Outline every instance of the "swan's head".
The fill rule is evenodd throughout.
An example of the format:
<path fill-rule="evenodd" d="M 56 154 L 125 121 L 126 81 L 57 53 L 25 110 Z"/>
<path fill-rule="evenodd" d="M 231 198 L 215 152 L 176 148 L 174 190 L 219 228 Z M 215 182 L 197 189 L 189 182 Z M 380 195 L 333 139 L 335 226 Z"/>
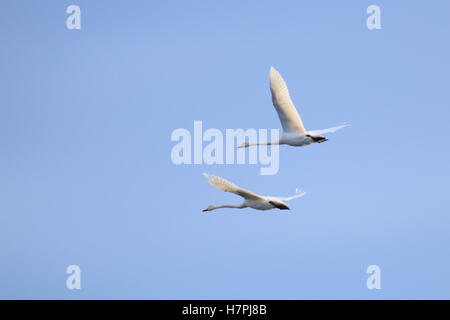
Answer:
<path fill-rule="evenodd" d="M 314 143 L 320 143 L 324 142 L 328 140 L 326 137 L 319 135 L 306 135 L 309 137 L 313 140 Z"/>
<path fill-rule="evenodd" d="M 208 207 L 201 211 L 203 212 L 210 211 L 214 209 L 214 206 L 213 205 L 209 205 Z"/>
<path fill-rule="evenodd" d="M 290 210 L 290 208 L 285 204 L 280 204 L 277 208 L 281 210 Z"/>
<path fill-rule="evenodd" d="M 290 210 L 290 209 L 285 203 L 281 201 L 272 200 L 268 202 L 274 206 L 274 207 L 279 209 L 282 210 Z"/>

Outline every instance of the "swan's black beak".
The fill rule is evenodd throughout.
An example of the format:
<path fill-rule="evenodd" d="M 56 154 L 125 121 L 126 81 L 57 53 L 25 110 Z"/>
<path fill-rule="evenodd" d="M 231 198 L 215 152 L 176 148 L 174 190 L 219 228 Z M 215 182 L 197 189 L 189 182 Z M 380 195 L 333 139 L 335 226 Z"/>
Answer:
<path fill-rule="evenodd" d="M 321 143 L 327 141 L 328 139 L 322 136 L 318 136 L 306 135 L 311 138 L 312 138 L 314 143 Z"/>
<path fill-rule="evenodd" d="M 270 201 L 268 202 L 270 203 L 275 207 L 281 210 L 290 210 L 290 208 L 286 205 L 282 203 Z"/>
<path fill-rule="evenodd" d="M 202 212 L 204 212 L 209 211 L 207 207 L 206 209 L 203 209 Z"/>

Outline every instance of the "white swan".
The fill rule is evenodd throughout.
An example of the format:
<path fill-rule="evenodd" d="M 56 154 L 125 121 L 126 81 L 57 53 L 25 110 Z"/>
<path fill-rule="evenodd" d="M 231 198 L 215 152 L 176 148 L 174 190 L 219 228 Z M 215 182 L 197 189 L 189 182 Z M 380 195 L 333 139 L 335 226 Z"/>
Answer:
<path fill-rule="evenodd" d="M 245 199 L 242 204 L 230 205 L 221 205 L 217 206 L 211 205 L 204 209 L 203 212 L 210 211 L 221 208 L 243 208 L 250 207 L 259 210 L 268 210 L 272 209 L 277 208 L 281 210 L 289 210 L 289 208 L 285 202 L 282 201 L 287 201 L 304 196 L 306 193 L 303 191 L 297 191 L 296 195 L 290 197 L 282 198 L 266 196 L 261 196 L 254 193 L 250 191 L 243 189 L 224 179 L 220 177 L 206 174 L 207 173 L 203 173 L 208 182 L 212 185 L 226 192 L 231 192 L 237 194 Z"/>
<path fill-rule="evenodd" d="M 305 146 L 314 143 L 319 143 L 329 140 L 321 135 L 333 132 L 351 125 L 345 124 L 339 126 L 321 130 L 316 130 L 306 131 L 304 127 L 301 119 L 293 103 L 290 98 L 289 92 L 285 82 L 278 71 L 271 67 L 270 72 L 270 88 L 272 96 L 272 102 L 277 112 L 283 129 L 283 133 L 281 137 L 278 141 L 264 142 L 256 143 L 246 142 L 240 145 L 239 148 L 245 148 L 254 145 L 286 144 L 293 146 Z"/>

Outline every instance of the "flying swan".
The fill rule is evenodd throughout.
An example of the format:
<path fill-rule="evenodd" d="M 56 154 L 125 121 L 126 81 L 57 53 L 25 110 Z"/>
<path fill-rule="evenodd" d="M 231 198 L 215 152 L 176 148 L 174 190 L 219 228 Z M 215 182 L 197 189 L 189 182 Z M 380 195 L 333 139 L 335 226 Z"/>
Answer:
<path fill-rule="evenodd" d="M 322 135 L 327 133 L 331 133 L 351 125 L 345 124 L 339 126 L 321 130 L 316 130 L 306 131 L 304 127 L 301 119 L 292 101 L 291 101 L 288 89 L 282 77 L 278 71 L 271 67 L 270 70 L 270 87 L 273 104 L 277 112 L 283 129 L 283 133 L 281 137 L 278 141 L 263 142 L 257 143 L 246 142 L 240 145 L 239 148 L 245 148 L 254 145 L 286 144 L 292 146 L 305 146 L 314 143 L 321 143 L 329 140 Z"/>
<path fill-rule="evenodd" d="M 220 177 L 206 174 L 207 173 L 203 173 L 208 182 L 215 187 L 219 188 L 226 192 L 231 192 L 237 194 L 245 199 L 242 204 L 221 205 L 217 206 L 211 205 L 204 209 L 203 212 L 210 211 L 221 208 L 244 208 L 248 207 L 259 210 L 268 210 L 272 209 L 277 208 L 281 210 L 290 210 L 286 203 L 282 201 L 287 201 L 304 196 L 306 192 L 297 190 L 297 194 L 293 196 L 284 198 L 273 197 L 267 196 L 261 196 L 254 193 L 248 190 L 243 189 L 228 181 Z"/>

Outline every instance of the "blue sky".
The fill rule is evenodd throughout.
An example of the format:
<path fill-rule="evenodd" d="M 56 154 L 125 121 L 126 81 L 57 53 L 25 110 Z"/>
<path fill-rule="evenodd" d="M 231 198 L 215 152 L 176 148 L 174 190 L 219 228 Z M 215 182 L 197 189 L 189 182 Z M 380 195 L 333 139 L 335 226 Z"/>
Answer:
<path fill-rule="evenodd" d="M 132 1 L 3 1 L 1 5 L 0 156 L 0 298 L 121 299 L 315 299 L 450 298 L 449 162 L 448 121 L 450 116 L 449 1 L 394 1 Z M 204 128 L 280 128 L 269 92 L 269 69 L 272 64 L 283 76 L 307 129 L 322 129 L 348 121 L 352 126 L 329 136 L 329 142 L 302 148 L 280 147 L 280 170 L 276 176 L 260 176 L 259 165 L 174 165 L 170 160 L 172 130 L 179 128 L 192 130 L 194 120 L 202 120 Z M 200 211 L 209 204 L 238 203 L 240 198 L 209 186 L 200 173 L 216 174 L 261 194 L 291 195 L 296 187 L 308 191 L 306 197 L 290 202 L 291 211 L 220 210 L 206 215 Z M 82 272 L 82 290 L 66 290 L 66 266 L 78 264 Z M 365 269 L 373 263 L 381 267 L 381 290 L 367 290 Z M 73 3 L 81 6 L 81 30 L 66 29 L 66 8 Z M 366 29 L 366 8 L 372 4 L 380 5 L 382 30 Z"/>

